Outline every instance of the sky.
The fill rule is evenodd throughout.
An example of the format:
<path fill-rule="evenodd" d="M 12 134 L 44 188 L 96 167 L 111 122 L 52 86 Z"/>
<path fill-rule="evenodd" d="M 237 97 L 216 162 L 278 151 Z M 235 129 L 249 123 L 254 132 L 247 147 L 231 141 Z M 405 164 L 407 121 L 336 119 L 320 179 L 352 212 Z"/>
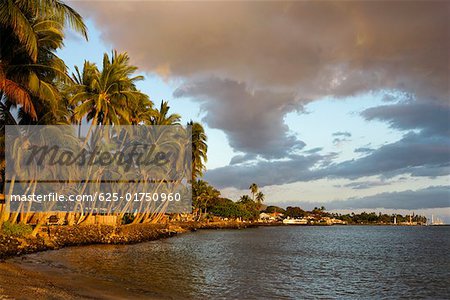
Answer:
<path fill-rule="evenodd" d="M 67 33 L 65 48 L 58 53 L 70 68 L 81 65 L 85 59 L 101 64 L 102 54 L 112 50 L 127 51 L 146 79 L 138 85 L 158 105 L 162 99 L 168 100 L 172 111 L 181 114 L 185 123 L 191 119 L 204 124 L 208 138 L 208 159 L 205 179 L 221 190 L 222 194 L 235 200 L 247 193 L 250 183 L 256 182 L 266 196 L 265 203 L 283 206 L 298 205 L 308 209 L 322 205 L 333 211 L 360 210 L 408 213 L 412 212 L 438 216 L 450 223 L 450 106 L 449 102 L 450 4 L 446 2 L 373 1 L 355 2 L 346 1 L 294 2 L 252 2 L 70 1 L 71 5 L 85 17 L 89 30 L 89 43 L 71 32 Z"/>

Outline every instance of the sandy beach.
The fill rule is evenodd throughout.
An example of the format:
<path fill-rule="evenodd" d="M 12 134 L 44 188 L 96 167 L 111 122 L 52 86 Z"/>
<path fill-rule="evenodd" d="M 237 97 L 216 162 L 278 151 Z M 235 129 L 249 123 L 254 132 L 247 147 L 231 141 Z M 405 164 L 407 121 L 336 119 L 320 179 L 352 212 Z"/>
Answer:
<path fill-rule="evenodd" d="M 79 275 L 68 274 L 63 272 L 55 271 L 55 268 L 51 268 L 51 271 L 39 271 L 39 268 L 47 268 L 44 266 L 33 266 L 22 262 L 28 258 L 24 257 L 20 258 L 12 259 L 0 263 L 0 300 L 13 299 L 110 299 L 114 300 L 119 299 L 140 299 L 132 292 L 117 288 L 114 283 L 103 280 L 96 280 L 94 283 L 92 280 Z"/>

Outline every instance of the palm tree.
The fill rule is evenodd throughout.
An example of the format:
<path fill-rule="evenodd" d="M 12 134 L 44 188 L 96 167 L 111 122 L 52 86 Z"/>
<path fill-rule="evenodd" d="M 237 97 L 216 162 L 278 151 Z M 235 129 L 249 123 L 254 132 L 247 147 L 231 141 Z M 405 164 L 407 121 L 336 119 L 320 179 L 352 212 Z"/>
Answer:
<path fill-rule="evenodd" d="M 239 202 L 243 203 L 244 204 L 251 202 L 252 200 L 248 195 L 244 195 L 240 197 Z"/>
<path fill-rule="evenodd" d="M 153 111 L 153 115 L 150 122 L 151 125 L 178 125 L 180 124 L 181 116 L 178 114 L 169 114 L 169 112 L 170 106 L 169 106 L 167 101 L 161 101 L 160 110 L 156 109 Z"/>
<path fill-rule="evenodd" d="M 205 181 L 201 180 L 197 180 L 192 186 L 193 205 L 196 212 L 197 212 L 200 220 L 203 209 L 203 214 L 207 212 L 208 203 L 212 200 L 220 197 L 220 192 Z"/>
<path fill-rule="evenodd" d="M 256 183 L 252 183 L 249 188 L 253 196 L 253 201 L 255 201 L 255 196 L 258 191 L 258 187 Z"/>
<path fill-rule="evenodd" d="M 151 122 L 151 119 L 153 115 L 154 110 L 153 108 L 153 104 L 150 100 L 145 94 L 144 96 L 138 97 L 131 103 L 130 104 L 128 108 L 129 110 L 130 124 L 134 125 L 142 123 L 147 124 Z"/>
<path fill-rule="evenodd" d="M 204 128 L 200 123 L 191 121 L 186 125 L 191 126 L 192 136 L 192 183 L 197 179 L 195 178 L 201 177 L 206 169 L 207 155 L 208 146 L 207 145 L 207 137 Z"/>
<path fill-rule="evenodd" d="M 96 65 L 86 61 L 81 73 L 77 67 L 73 78 L 76 83 L 70 90 L 71 96 L 71 104 L 75 107 L 73 111 L 74 115 L 74 121 L 79 122 L 85 117 L 95 125 L 99 124 L 108 125 L 116 125 L 131 124 L 133 120 L 129 107 L 136 107 L 140 101 L 143 106 L 151 106 L 151 103 L 147 96 L 136 89 L 135 82 L 143 79 L 142 75 L 132 77 L 136 71 L 137 67 L 129 65 L 129 56 L 125 53 L 118 54 L 115 50 L 110 58 L 106 53 L 104 54 L 102 71 L 98 70 Z"/>
<path fill-rule="evenodd" d="M 58 0 L 1 0 L 0 5 L 0 117 L 2 124 L 17 124 L 17 120 L 11 113 L 11 107 L 19 106 L 19 119 L 22 124 L 35 123 L 39 118 L 41 123 L 55 122 L 55 116 L 67 110 L 61 100 L 57 81 L 63 82 L 68 79 L 66 67 L 63 61 L 56 56 L 55 51 L 63 45 L 64 29 L 68 27 L 80 33 L 87 39 L 87 29 L 81 16 L 70 7 Z M 3 169 L 4 163 L 3 155 L 4 127 L 0 127 L 2 155 L 0 163 Z M 0 192 L 3 192 L 3 180 L 0 185 Z M 3 179 L 3 170 L 1 175 Z"/>
<path fill-rule="evenodd" d="M 66 68 L 64 64 L 54 53 L 62 44 L 64 28 L 69 27 L 81 33 L 87 38 L 87 30 L 80 15 L 67 5 L 58 0 L 2 0 L 0 4 L 0 39 L 2 43 L 0 49 L 0 98 L 2 111 L 9 111 L 12 106 L 20 105 L 24 115 L 33 120 L 38 119 L 39 109 L 35 106 L 45 106 L 43 102 L 60 100 L 58 91 L 54 84 L 54 80 L 56 76 L 66 77 Z M 41 114 L 46 114 L 42 108 Z"/>
<path fill-rule="evenodd" d="M 83 21 L 82 17 L 74 10 L 69 6 L 58 0 L 3 0 L 0 4 L 0 27 L 2 27 L 2 33 L 5 29 L 7 35 L 13 35 L 16 39 L 17 50 L 24 50 L 33 61 L 37 62 L 39 51 L 39 44 L 35 26 L 35 22 L 48 21 L 56 23 L 63 28 L 67 25 L 72 29 L 81 33 L 87 40 L 87 28 Z"/>
<path fill-rule="evenodd" d="M 256 201 L 259 207 L 261 207 L 262 202 L 264 202 L 265 196 L 261 191 L 257 193 L 256 196 Z"/>

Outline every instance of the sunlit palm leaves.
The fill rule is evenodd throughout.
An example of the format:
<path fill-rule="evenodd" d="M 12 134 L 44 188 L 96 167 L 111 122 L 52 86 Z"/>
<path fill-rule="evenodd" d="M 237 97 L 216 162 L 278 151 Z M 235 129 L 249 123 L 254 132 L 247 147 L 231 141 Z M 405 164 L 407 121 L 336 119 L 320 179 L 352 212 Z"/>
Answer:
<path fill-rule="evenodd" d="M 135 83 L 144 78 L 141 76 L 132 76 L 138 68 L 129 64 L 129 56 L 125 53 L 121 53 L 113 52 L 111 58 L 106 53 L 104 56 L 102 70 L 100 71 L 95 64 L 86 61 L 81 72 L 76 67 L 76 74 L 73 75 L 76 84 L 72 87 L 70 101 L 74 108 L 74 117 L 75 121 L 80 122 L 84 117 L 93 124 L 112 125 L 136 124 L 140 122 L 138 112 L 139 108 L 144 108 L 151 109 L 151 103 L 147 96 L 136 89 Z"/>
<path fill-rule="evenodd" d="M 205 169 L 206 169 L 207 155 L 208 146 L 207 145 L 207 137 L 205 131 L 203 127 L 200 123 L 191 121 L 187 124 L 191 126 L 192 136 L 192 180 L 195 181 L 195 179 L 202 176 Z"/>
<path fill-rule="evenodd" d="M 176 125 L 180 124 L 181 116 L 178 114 L 173 114 L 169 113 L 170 106 L 169 106 L 167 101 L 161 101 L 160 107 L 159 109 L 155 109 L 153 113 L 153 116 L 150 123 L 152 125 Z"/>
<path fill-rule="evenodd" d="M 36 20 L 51 20 L 57 22 L 63 27 L 67 26 L 82 34 L 87 38 L 87 28 L 79 14 L 69 6 L 58 0 L 4 0 L 0 2 L 0 25 L 11 30 L 13 35 L 16 36 L 20 44 L 26 51 L 33 62 L 37 61 L 39 50 L 39 46 L 36 28 L 33 23 Z"/>
<path fill-rule="evenodd" d="M 61 98 L 55 82 L 67 81 L 66 68 L 63 61 L 58 58 L 54 52 L 63 45 L 64 28 L 69 27 L 86 36 L 87 32 L 86 27 L 82 20 L 81 16 L 68 6 L 59 1 L 53 0 L 2 0 L 0 4 L 0 38 L 1 42 L 0 53 L 0 90 L 5 92 L 1 100 L 3 103 L 7 103 L 8 108 L 12 105 L 20 105 L 26 120 L 36 121 L 39 116 L 39 111 L 44 114 L 49 114 L 36 106 L 49 106 L 55 114 Z"/>

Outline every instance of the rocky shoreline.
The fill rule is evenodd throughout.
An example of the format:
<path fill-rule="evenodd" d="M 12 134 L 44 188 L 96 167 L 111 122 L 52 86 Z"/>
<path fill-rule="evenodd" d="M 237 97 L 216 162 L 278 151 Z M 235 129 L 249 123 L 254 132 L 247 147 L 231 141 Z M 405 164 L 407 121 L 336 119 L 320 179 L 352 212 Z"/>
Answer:
<path fill-rule="evenodd" d="M 258 224 L 231 222 L 181 222 L 179 223 L 157 224 L 137 224 L 117 226 L 103 225 L 56 226 L 50 226 L 42 230 L 37 237 L 20 237 L 8 236 L 0 234 L 0 260 L 17 256 L 43 251 L 60 249 L 66 247 L 99 244 L 132 244 L 156 240 L 173 236 L 180 233 L 202 229 L 238 229 L 258 226 Z"/>

